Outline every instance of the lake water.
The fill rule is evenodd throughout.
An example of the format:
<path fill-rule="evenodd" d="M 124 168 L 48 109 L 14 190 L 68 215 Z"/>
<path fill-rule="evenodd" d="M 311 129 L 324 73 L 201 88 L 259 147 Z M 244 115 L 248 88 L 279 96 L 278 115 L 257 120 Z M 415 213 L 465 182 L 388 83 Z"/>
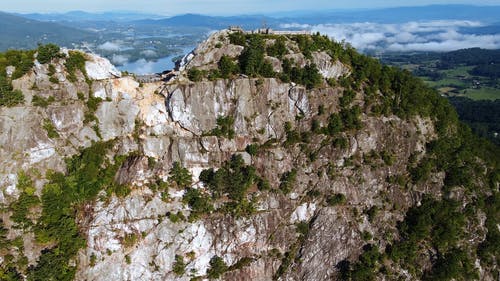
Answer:
<path fill-rule="evenodd" d="M 170 56 L 165 57 L 159 59 L 155 61 L 146 61 L 145 59 L 141 59 L 137 61 L 127 63 L 123 65 L 117 67 L 119 70 L 140 75 L 158 73 L 160 73 L 166 70 L 170 70 L 175 67 L 175 63 L 172 61 L 173 59 L 186 54 L 194 49 L 191 47 L 183 49 L 183 53 L 176 53 Z"/>

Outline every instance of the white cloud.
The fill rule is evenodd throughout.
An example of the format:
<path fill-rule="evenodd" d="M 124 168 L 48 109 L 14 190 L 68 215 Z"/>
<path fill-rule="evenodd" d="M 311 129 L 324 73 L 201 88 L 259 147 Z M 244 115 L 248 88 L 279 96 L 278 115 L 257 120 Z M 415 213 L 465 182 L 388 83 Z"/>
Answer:
<path fill-rule="evenodd" d="M 108 41 L 98 46 L 98 49 L 106 51 L 120 51 L 122 48 L 119 42 L 114 42 Z"/>
<path fill-rule="evenodd" d="M 328 35 L 337 41 L 345 41 L 361 51 L 373 50 L 406 51 L 448 51 L 465 48 L 478 47 L 490 49 L 500 48 L 500 34 L 490 35 L 482 35 L 462 33 L 462 28 L 479 27 L 484 25 L 480 22 L 474 21 L 448 20 L 436 20 L 438 21 L 414 22 L 409 22 L 401 24 L 386 24 L 366 22 L 347 24 L 321 24 L 317 25 L 297 24 L 283 24 L 281 28 L 302 29 L 306 29 Z"/>
<path fill-rule="evenodd" d="M 141 59 L 135 62 L 134 63 L 134 67 L 130 72 L 138 74 L 150 74 L 155 72 L 154 69 L 154 62 L 148 61 L 145 60 L 145 59 Z"/>
<path fill-rule="evenodd" d="M 153 57 L 157 56 L 157 53 L 153 50 L 144 50 L 140 52 L 142 53 L 141 54 L 145 56 L 146 57 Z"/>
<path fill-rule="evenodd" d="M 121 55 L 113 54 L 113 55 L 111 59 L 112 62 L 117 65 L 123 65 L 127 63 L 129 58 L 127 56 L 123 55 Z"/>

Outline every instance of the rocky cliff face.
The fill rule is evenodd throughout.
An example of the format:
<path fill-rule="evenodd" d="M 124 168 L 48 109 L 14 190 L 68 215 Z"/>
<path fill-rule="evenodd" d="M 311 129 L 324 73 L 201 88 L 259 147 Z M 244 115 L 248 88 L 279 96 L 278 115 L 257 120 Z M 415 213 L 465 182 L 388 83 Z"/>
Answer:
<path fill-rule="evenodd" d="M 215 68 L 222 55 L 236 58 L 245 47 L 231 44 L 226 31 L 212 36 L 196 50 L 178 77 L 168 82 L 140 84 L 130 76 L 121 77 L 106 60 L 88 55 L 86 74 L 79 71 L 75 82 L 67 81 L 63 58 L 54 60 L 55 74 L 49 75 L 49 64 L 35 63 L 32 71 L 12 83 L 25 94 L 25 104 L 0 110 L 0 203 L 5 206 L 2 216 L 7 241 L 18 240 L 18 244 L 0 252 L 0 260 L 3 265 L 26 258 L 24 264 L 17 267 L 22 277 L 37 269 L 45 250 L 54 247 L 54 242 L 35 239 L 36 227 L 45 205 L 33 204 L 28 213 L 33 226 L 20 228 L 12 218 L 14 212 L 8 208 L 25 193 L 20 186 L 20 177 L 30 177 L 35 189 L 33 194 L 43 200 L 44 190 L 54 181 L 47 175 L 54 172 L 68 173 L 68 158 L 80 155 L 84 149 L 110 140 L 112 145 L 105 153 L 109 163 L 120 163 L 113 175 L 114 181 L 129 190 L 123 194 L 101 191 L 90 201 L 72 203 L 78 232 L 85 240 L 84 246 L 68 262 L 69 267 L 75 266 L 75 280 L 189 280 L 195 278 L 221 278 L 225 280 L 325 280 L 343 278 L 342 264 L 349 260 L 353 265 L 368 243 L 382 249 L 399 239 L 398 222 L 404 220 L 407 209 L 419 205 L 425 193 L 440 197 L 446 174 L 437 171 L 418 183 L 411 182 L 407 167 L 427 151 L 426 143 L 438 138 L 432 118 L 415 115 L 406 119 L 393 114 L 382 116 L 371 113 L 365 90 L 357 90 L 347 107 L 360 108 L 358 125 L 348 129 L 327 131 L 336 116 L 344 116 L 347 88 L 340 83 L 353 69 L 322 51 L 314 51 L 308 59 L 293 45 L 288 54 L 300 67 L 314 61 L 323 77 L 338 82 L 311 89 L 275 78 L 238 77 L 190 82 L 184 74 L 193 67 L 209 70 Z M 245 202 L 253 204 L 250 211 L 239 213 L 227 209 L 228 196 L 208 198 L 213 208 L 196 216 L 185 194 L 192 189 L 211 194 L 208 184 L 199 178 L 203 170 L 221 167 L 234 156 L 239 155 L 244 165 L 253 167 L 257 176 L 267 184 L 254 180 L 247 186 L 244 197 L 232 208 L 241 208 Z M 386 271 L 373 272 L 371 278 L 417 280 L 418 275 L 385 260 Z M 190 172 L 193 181 L 185 189 L 174 177 L 173 167 L 177 161 Z M 486 270 L 477 262 L 478 278 L 493 281 L 494 271 Z M 54 100 L 44 107 L 33 105 L 35 96 Z M 275 71 L 281 71 L 280 59 L 268 57 Z M 485 233 L 484 219 L 474 229 Z M 422 271 L 432 268 L 422 257 Z M 475 247 L 484 240 L 484 235 L 469 245 Z M 57 84 L 48 80 L 56 76 Z M 158 182 L 169 187 L 158 188 Z"/>

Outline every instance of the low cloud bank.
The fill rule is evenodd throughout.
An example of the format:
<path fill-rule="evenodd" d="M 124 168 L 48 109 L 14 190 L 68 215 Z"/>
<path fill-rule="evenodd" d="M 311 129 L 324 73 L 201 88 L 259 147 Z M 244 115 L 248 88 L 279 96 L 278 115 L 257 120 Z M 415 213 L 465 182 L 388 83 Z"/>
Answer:
<path fill-rule="evenodd" d="M 296 29 L 306 29 L 328 35 L 338 42 L 344 40 L 360 51 L 449 51 L 466 48 L 479 47 L 489 49 L 500 49 L 500 34 L 472 34 L 463 32 L 469 28 L 482 27 L 482 23 L 475 21 L 445 20 L 437 21 L 415 22 L 409 22 L 402 24 L 385 24 L 365 22 L 363 23 L 341 24 L 321 24 L 317 25 L 297 24 L 284 24 L 280 26 L 283 28 Z"/>
<path fill-rule="evenodd" d="M 118 42 L 114 42 L 108 41 L 98 46 L 97 48 L 104 51 L 118 51 L 122 50 L 122 47 L 120 43 Z"/>
<path fill-rule="evenodd" d="M 154 69 L 155 62 L 147 61 L 145 59 L 141 59 L 133 63 L 133 66 L 131 70 L 132 73 L 141 74 L 150 74 L 155 72 Z"/>
<path fill-rule="evenodd" d="M 118 65 L 123 65 L 129 62 L 128 59 L 128 57 L 124 55 L 113 54 L 111 60 L 113 64 Z"/>

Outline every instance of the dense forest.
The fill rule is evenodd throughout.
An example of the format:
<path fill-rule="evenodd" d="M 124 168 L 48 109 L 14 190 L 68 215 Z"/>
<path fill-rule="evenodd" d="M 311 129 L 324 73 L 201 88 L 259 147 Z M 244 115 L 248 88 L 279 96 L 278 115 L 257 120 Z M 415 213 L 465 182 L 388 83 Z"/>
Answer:
<path fill-rule="evenodd" d="M 471 127 L 474 132 L 478 135 L 489 139 L 496 144 L 500 146 L 500 99 L 492 101 L 487 100 L 475 101 L 461 97 L 451 97 L 449 100 L 456 109 L 460 119 Z"/>
<path fill-rule="evenodd" d="M 388 53 L 382 56 L 382 62 L 390 63 L 397 62 L 405 62 L 413 64 L 420 64 L 425 61 L 429 61 L 433 60 L 438 62 L 437 66 L 442 69 L 450 68 L 454 67 L 458 64 L 463 64 L 471 66 L 490 64 L 500 64 L 500 50 L 492 50 L 477 48 L 471 48 L 467 49 L 460 49 L 460 50 L 442 53 L 436 52 L 399 53 Z"/>
<path fill-rule="evenodd" d="M 498 136 L 500 129 L 500 119 L 498 115 L 500 100 L 500 50 L 489 50 L 477 48 L 470 48 L 444 53 L 412 53 L 390 54 L 383 57 L 381 61 L 386 64 L 393 65 L 406 69 L 425 80 L 428 85 L 438 90 L 441 95 L 448 97 L 458 113 L 461 120 L 470 126 L 476 134 L 489 139 L 496 144 L 500 143 Z"/>

